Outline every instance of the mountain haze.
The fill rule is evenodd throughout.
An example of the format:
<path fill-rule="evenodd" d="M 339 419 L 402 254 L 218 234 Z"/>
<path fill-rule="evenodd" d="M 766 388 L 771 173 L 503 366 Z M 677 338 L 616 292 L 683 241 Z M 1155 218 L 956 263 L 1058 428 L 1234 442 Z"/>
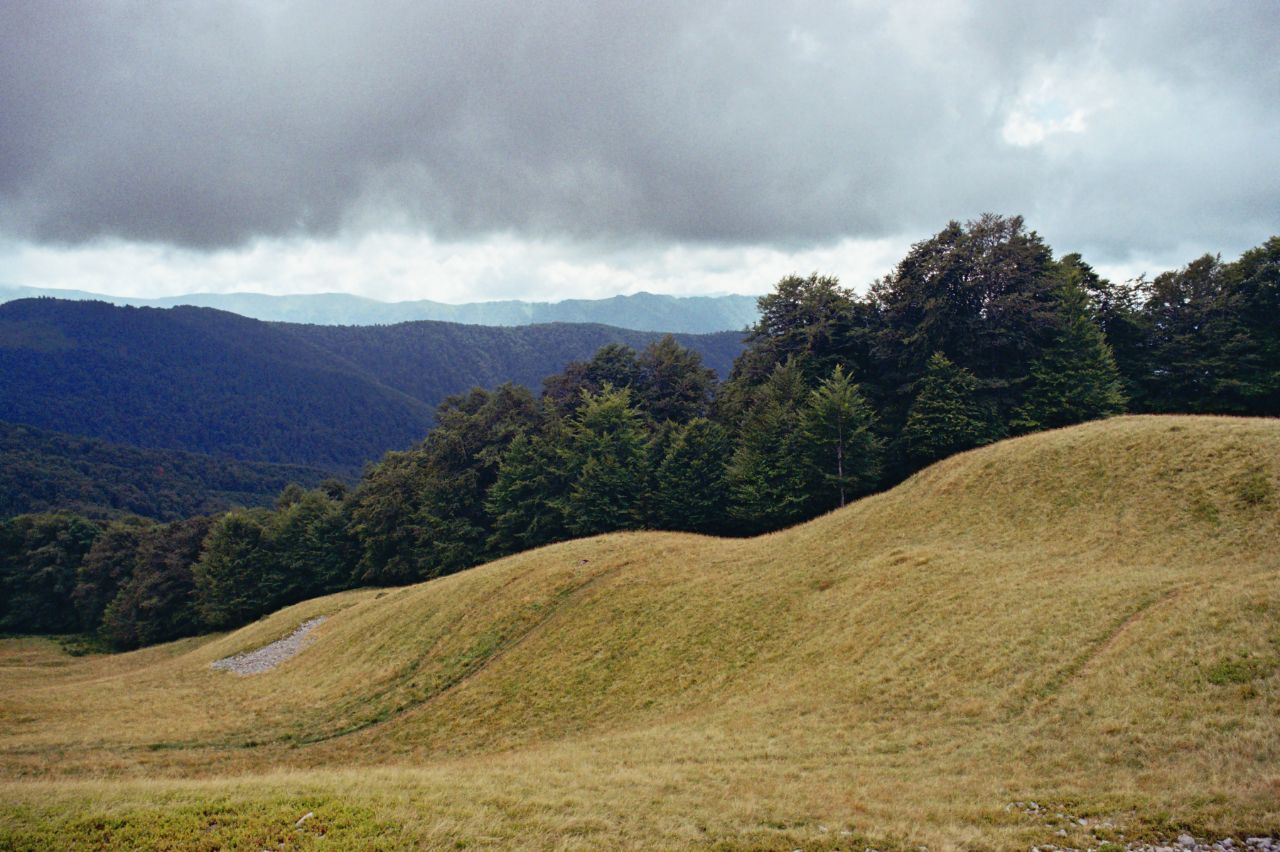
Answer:
<path fill-rule="evenodd" d="M 1280 831 L 1276 800 L 1280 671 L 1280 424 L 1260 418 L 1125 417 L 1006 441 L 941 461 L 894 489 L 790 530 L 745 541 L 653 532 L 617 534 L 558 544 L 399 591 L 353 591 L 293 606 L 233 633 L 73 663 L 41 639 L 0 642 L 0 764 L 10 780 L 0 786 L 0 838 L 22 847 L 69 842 L 137 847 L 159 842 L 259 847 L 286 839 L 363 847 L 491 845 L 698 848 L 1084 848 L 1193 834 L 1236 837 Z M 210 662 L 264 645 L 324 614 L 311 645 L 272 671 L 245 678 L 210 669 Z"/>
<path fill-rule="evenodd" d="M 646 293 L 600 299 L 571 299 L 558 302 L 531 302 L 514 300 L 453 304 L 422 300 L 387 302 L 341 293 L 281 296 L 253 293 L 200 293 L 150 299 L 112 296 L 78 291 L 0 285 L 0 303 L 26 298 L 49 297 L 62 299 L 100 301 L 123 306 L 168 308 L 178 306 L 209 307 L 267 321 L 328 325 L 371 325 L 423 320 L 494 326 L 512 326 L 560 322 L 601 324 L 631 330 L 696 334 L 745 329 L 757 321 L 756 297 L 739 295 L 681 297 Z"/>

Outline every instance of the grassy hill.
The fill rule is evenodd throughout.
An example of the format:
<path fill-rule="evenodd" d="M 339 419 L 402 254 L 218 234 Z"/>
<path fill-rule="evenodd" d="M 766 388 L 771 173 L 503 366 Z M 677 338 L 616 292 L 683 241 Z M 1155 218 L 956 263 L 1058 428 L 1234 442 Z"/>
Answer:
<path fill-rule="evenodd" d="M 47 640 L 11 639 L 0 646 L 0 847 L 166 844 L 187 847 L 447 846 L 814 848 L 1029 848 L 1032 844 L 1087 845 L 1197 833 L 1218 836 L 1280 832 L 1280 421 L 1216 418 L 1129 417 L 1004 442 L 942 461 L 892 490 L 793 529 L 748 541 L 634 532 L 554 545 L 414 587 L 345 593 L 288 608 L 242 630 L 117 656 L 69 659 Z M 269 673 L 243 678 L 209 668 L 211 661 L 265 644 L 323 613 L 313 645 Z"/>

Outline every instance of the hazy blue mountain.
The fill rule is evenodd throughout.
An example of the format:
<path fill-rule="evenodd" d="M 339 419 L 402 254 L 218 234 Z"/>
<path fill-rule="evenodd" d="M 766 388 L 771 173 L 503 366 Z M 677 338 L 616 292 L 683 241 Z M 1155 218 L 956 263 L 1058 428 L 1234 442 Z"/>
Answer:
<path fill-rule="evenodd" d="M 141 308 L 43 298 L 0 304 L 0 420 L 144 447 L 192 451 L 245 460 L 310 465 L 349 473 L 388 450 L 408 447 L 422 438 L 430 427 L 435 406 L 450 394 L 512 380 L 538 390 L 544 377 L 560 371 L 569 360 L 589 358 L 601 345 L 617 342 L 641 348 L 661 335 L 596 325 L 554 324 L 502 328 L 416 321 L 385 326 L 330 326 L 269 323 L 207 308 Z M 701 352 L 707 364 L 724 376 L 742 345 L 740 332 L 675 336 L 682 344 Z"/>
<path fill-rule="evenodd" d="M 194 294 L 154 299 L 107 296 L 85 292 L 0 285 L 0 302 L 44 296 L 63 299 L 104 301 L 112 304 L 151 307 L 197 306 L 219 309 L 262 320 L 325 325 L 373 325 L 425 320 L 496 326 L 510 326 L 557 322 L 594 323 L 635 330 L 693 333 L 742 330 L 755 323 L 758 315 L 755 296 L 678 297 L 645 293 L 594 300 L 575 299 L 552 303 L 542 302 L 505 301 L 447 304 L 427 300 L 386 302 L 339 293 L 287 296 L 246 293 L 222 294 Z"/>
<path fill-rule="evenodd" d="M 145 449 L 0 421 L 0 518 L 31 512 L 63 510 L 98 519 L 137 515 L 164 521 L 224 511 L 232 506 L 270 506 L 284 486 L 291 482 L 313 488 L 332 473 L 301 466 L 242 461 L 174 450 Z"/>

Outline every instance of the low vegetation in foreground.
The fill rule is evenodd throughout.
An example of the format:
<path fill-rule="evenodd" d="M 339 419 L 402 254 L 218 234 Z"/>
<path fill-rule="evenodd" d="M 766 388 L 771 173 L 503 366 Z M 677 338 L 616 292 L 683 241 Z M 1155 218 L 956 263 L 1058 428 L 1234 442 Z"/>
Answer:
<path fill-rule="evenodd" d="M 1250 418 L 1124 417 L 1002 442 L 936 463 L 893 489 L 789 530 L 747 540 L 633 531 L 557 544 L 414 586 L 344 592 L 289 607 L 238 631 L 115 655 L 70 658 L 44 638 L 0 641 L 0 847 L 343 848 L 461 847 L 1024 848 L 1044 843 L 1080 847 L 1194 836 L 1276 835 L 1280 823 L 1280 422 Z M 323 614 L 310 646 L 270 671 L 242 678 L 210 663 L 268 644 Z"/>

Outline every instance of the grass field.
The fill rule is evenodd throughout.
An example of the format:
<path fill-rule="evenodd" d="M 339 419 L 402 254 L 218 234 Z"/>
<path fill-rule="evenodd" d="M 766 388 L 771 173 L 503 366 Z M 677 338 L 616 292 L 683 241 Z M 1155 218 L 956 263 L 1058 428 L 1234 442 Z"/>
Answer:
<path fill-rule="evenodd" d="M 344 593 L 291 607 L 238 631 L 125 654 L 71 658 L 49 639 L 0 641 L 0 848 L 398 848 L 407 847 L 1027 848 L 1036 843 L 1088 845 L 1198 833 L 1216 836 L 1280 833 L 1280 421 L 1215 418 L 1127 417 L 1005 442 L 943 461 L 891 491 L 788 531 L 744 541 L 658 533 L 619 534 L 548 547 L 414 587 Z M 271 672 L 243 678 L 210 668 L 211 661 L 273 641 L 318 614 L 328 614 L 309 648 Z M 1042 812 L 1008 806 L 1035 800 Z"/>

